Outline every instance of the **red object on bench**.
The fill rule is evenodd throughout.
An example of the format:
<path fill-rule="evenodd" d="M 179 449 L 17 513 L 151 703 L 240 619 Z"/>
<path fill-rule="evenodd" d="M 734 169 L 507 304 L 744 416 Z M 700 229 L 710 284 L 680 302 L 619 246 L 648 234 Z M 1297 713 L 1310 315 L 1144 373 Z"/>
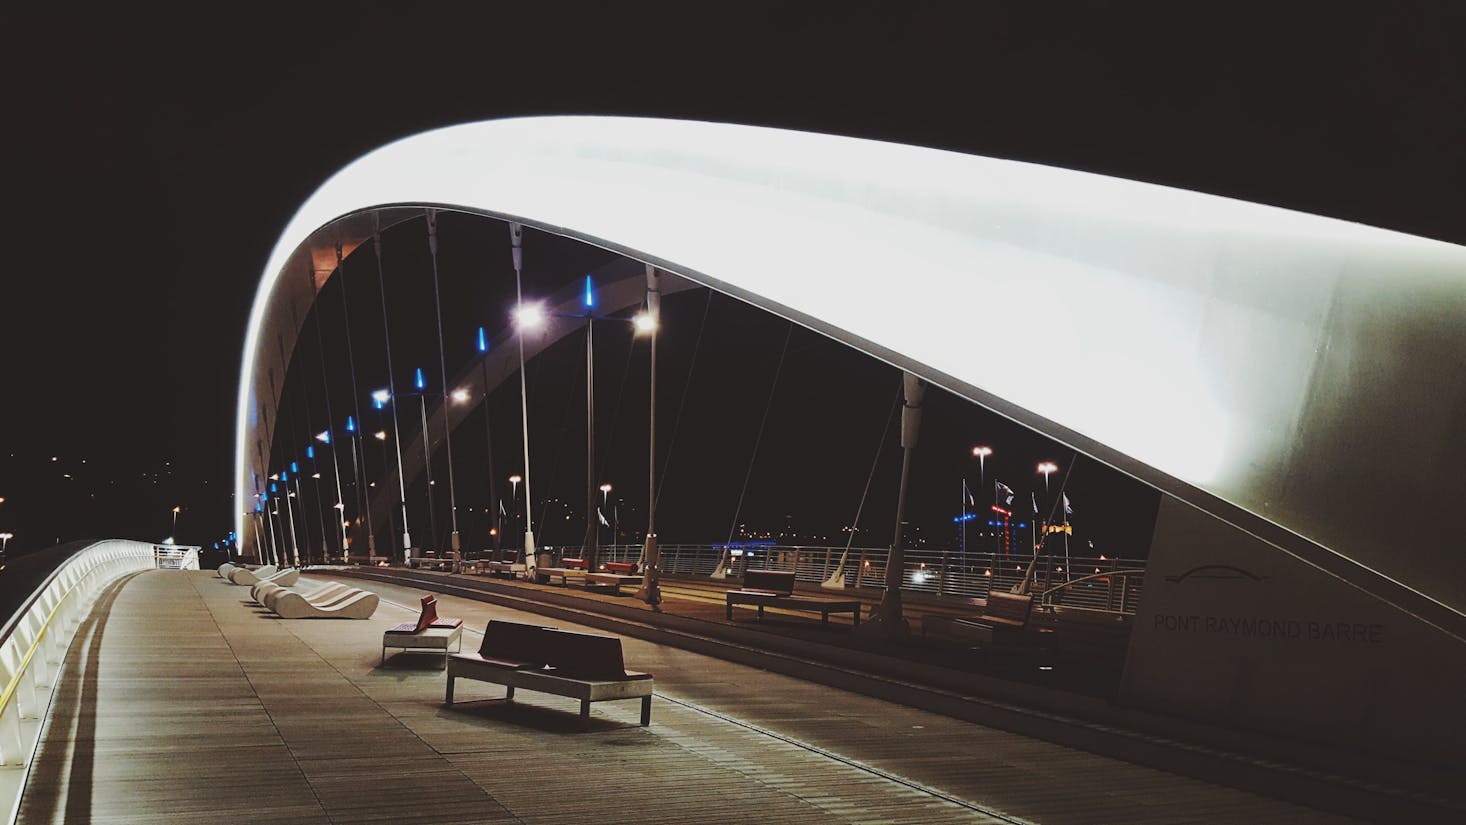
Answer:
<path fill-rule="evenodd" d="M 436 595 L 430 594 L 422 597 L 420 615 L 415 623 L 402 623 L 386 631 L 387 633 L 420 634 L 429 627 L 450 628 L 456 627 L 462 624 L 461 619 L 451 618 L 441 618 L 437 615 L 436 606 Z"/>
<path fill-rule="evenodd" d="M 604 565 L 607 572 L 619 575 L 636 575 L 636 564 L 629 562 L 608 562 Z"/>
<path fill-rule="evenodd" d="M 559 566 L 566 569 L 581 570 L 586 569 L 586 560 L 582 558 L 562 558 Z"/>

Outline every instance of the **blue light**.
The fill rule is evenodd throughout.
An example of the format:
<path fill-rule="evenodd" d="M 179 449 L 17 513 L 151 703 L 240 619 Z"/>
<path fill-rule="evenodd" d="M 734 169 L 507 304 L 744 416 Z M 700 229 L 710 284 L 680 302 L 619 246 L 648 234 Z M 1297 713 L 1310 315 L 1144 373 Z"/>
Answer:
<path fill-rule="evenodd" d="M 257 504 L 255 510 L 256 513 L 259 513 L 263 511 L 263 505 L 261 504 Z"/>
<path fill-rule="evenodd" d="M 1027 526 L 1026 523 L 1020 522 L 1018 525 L 1019 528 L 1024 528 Z"/>
<path fill-rule="evenodd" d="M 306 449 L 306 458 L 314 460 L 315 456 L 313 445 L 308 445 Z"/>
<path fill-rule="evenodd" d="M 298 463 L 292 460 L 290 468 L 290 472 L 294 473 L 298 475 L 299 471 L 298 467 Z"/>
<path fill-rule="evenodd" d="M 282 471 L 280 474 L 280 480 L 283 482 L 288 482 L 289 476 L 288 471 Z"/>
<path fill-rule="evenodd" d="M 425 382 L 425 377 L 422 369 L 417 367 L 415 375 L 415 387 L 419 390 L 424 390 L 426 385 Z"/>
<path fill-rule="evenodd" d="M 587 275 L 585 278 L 585 291 L 584 302 L 587 309 L 593 309 L 594 305 L 594 297 L 591 276 Z"/>
<path fill-rule="evenodd" d="M 345 428 L 347 432 L 352 433 L 357 431 L 356 425 L 352 416 L 348 415 Z"/>
<path fill-rule="evenodd" d="M 269 488 L 269 493 L 276 493 L 278 490 L 278 485 L 272 481 Z"/>
<path fill-rule="evenodd" d="M 219 542 L 215 541 L 214 543 L 213 541 L 213 549 L 217 550 L 218 548 L 219 550 Z"/>
<path fill-rule="evenodd" d="M 484 327 L 480 326 L 477 330 L 477 348 L 478 352 L 483 353 L 487 352 L 489 347 L 486 335 L 486 331 Z"/>

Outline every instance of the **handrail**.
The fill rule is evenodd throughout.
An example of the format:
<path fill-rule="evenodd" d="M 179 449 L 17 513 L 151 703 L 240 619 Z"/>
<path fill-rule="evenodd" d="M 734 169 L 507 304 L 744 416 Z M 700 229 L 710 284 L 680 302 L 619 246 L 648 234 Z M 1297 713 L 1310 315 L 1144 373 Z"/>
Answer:
<path fill-rule="evenodd" d="M 1040 596 L 1039 605 L 1046 607 L 1054 607 L 1053 600 L 1054 594 L 1070 589 L 1079 584 L 1101 579 L 1123 578 L 1127 580 L 1121 587 L 1120 609 L 1104 609 L 1080 605 L 1066 606 L 1065 610 L 1084 610 L 1109 613 L 1134 614 L 1135 609 L 1126 610 L 1125 590 L 1128 586 L 1128 578 L 1144 576 L 1147 570 L 1135 568 L 1121 568 L 1093 573 L 1055 585 L 1045 590 Z M 1113 582 L 1106 583 L 1113 589 Z"/>
<path fill-rule="evenodd" d="M 42 723 L 59 682 L 65 654 L 94 597 L 115 580 L 128 573 L 157 567 L 154 544 L 122 540 L 106 540 L 55 548 L 51 558 L 38 558 L 23 581 L 41 581 L 27 599 L 10 602 L 21 606 L 8 616 L 0 640 L 0 677 L 6 681 L 0 693 L 0 764 L 22 770 L 0 772 L 0 825 L 15 822 L 19 801 L 41 733 Z M 43 576 L 44 566 L 58 557 L 62 560 Z"/>
<path fill-rule="evenodd" d="M 22 677 L 26 674 L 31 660 L 39 648 L 60 608 L 85 579 L 79 577 L 56 602 L 19 664 L 6 687 L 0 693 L 0 715 L 3 715 L 7 706 L 16 693 Z"/>

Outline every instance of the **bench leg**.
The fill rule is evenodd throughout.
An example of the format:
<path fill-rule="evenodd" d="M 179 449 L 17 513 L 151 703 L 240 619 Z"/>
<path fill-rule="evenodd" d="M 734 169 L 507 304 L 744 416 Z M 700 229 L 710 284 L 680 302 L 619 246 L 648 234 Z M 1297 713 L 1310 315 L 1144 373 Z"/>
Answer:
<path fill-rule="evenodd" d="M 860 622 L 860 618 L 861 610 L 857 607 L 853 612 L 853 626 L 859 626 Z"/>
<path fill-rule="evenodd" d="M 822 625 L 828 626 L 829 611 L 822 611 L 821 613 L 822 619 Z"/>
<path fill-rule="evenodd" d="M 580 716 L 582 720 L 588 720 L 590 715 L 590 700 L 581 700 L 580 707 Z"/>
<path fill-rule="evenodd" d="M 454 695 L 455 677 L 450 674 L 447 679 L 446 693 L 445 700 L 445 704 L 451 705 L 454 701 Z"/>
<path fill-rule="evenodd" d="M 651 718 L 651 704 L 652 696 L 648 695 L 642 698 L 641 717 L 641 726 L 649 726 Z"/>
<path fill-rule="evenodd" d="M 511 701 L 514 699 L 515 691 L 515 686 L 506 686 L 506 701 Z"/>
<path fill-rule="evenodd" d="M 733 615 L 733 605 L 731 601 L 726 604 L 726 618 L 728 621 L 732 621 Z"/>
<path fill-rule="evenodd" d="M 757 604 L 757 616 L 760 621 L 764 618 L 764 604 Z"/>

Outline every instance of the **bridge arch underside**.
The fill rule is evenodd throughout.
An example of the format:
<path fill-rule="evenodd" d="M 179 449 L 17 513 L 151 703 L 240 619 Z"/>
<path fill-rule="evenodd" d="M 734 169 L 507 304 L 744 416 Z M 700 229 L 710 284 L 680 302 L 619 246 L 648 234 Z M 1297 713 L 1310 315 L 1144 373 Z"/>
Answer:
<path fill-rule="evenodd" d="M 1261 205 L 1060 169 L 856 139 L 723 124 L 611 118 L 552 117 L 471 123 L 414 136 L 366 155 L 329 179 L 294 216 L 268 262 L 250 319 L 240 388 L 237 500 L 248 502 L 262 489 L 280 379 L 311 299 L 334 267 L 335 243 L 351 248 L 380 227 L 436 207 L 511 221 L 604 248 L 763 308 L 910 372 L 1140 479 L 1164 493 L 1151 570 L 1183 580 L 1186 568 L 1219 563 L 1269 568 L 1273 591 L 1266 599 L 1184 595 L 1167 602 L 1149 582 L 1127 671 L 1130 695 L 1155 697 L 1165 683 L 1145 657 L 1175 640 L 1191 649 L 1218 650 L 1204 633 L 1164 636 L 1167 619 L 1153 605 L 1218 604 L 1217 610 L 1314 610 L 1299 620 L 1338 624 L 1343 606 L 1408 624 L 1424 633 L 1381 659 L 1433 651 L 1457 663 L 1466 633 L 1466 556 L 1450 547 L 1440 519 L 1459 505 L 1466 444 L 1466 248 Z M 1293 702 L 1239 696 L 1261 671 L 1255 650 L 1228 653 L 1213 680 L 1233 681 L 1217 707 L 1292 707 Z M 1364 713 L 1406 689 L 1370 683 Z M 1262 658 L 1308 660 L 1283 648 Z"/>

